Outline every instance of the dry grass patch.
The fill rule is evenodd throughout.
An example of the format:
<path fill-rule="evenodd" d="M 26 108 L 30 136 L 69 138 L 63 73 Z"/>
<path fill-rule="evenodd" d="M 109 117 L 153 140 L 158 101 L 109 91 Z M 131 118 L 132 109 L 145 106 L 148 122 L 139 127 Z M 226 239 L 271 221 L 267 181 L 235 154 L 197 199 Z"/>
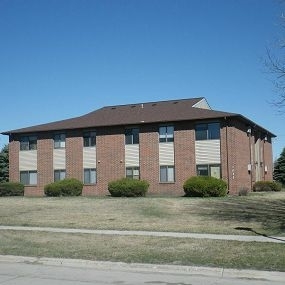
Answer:
<path fill-rule="evenodd" d="M 236 268 L 285 271 L 285 257 L 284 244 L 258 243 L 245 243 L 234 241 L 224 241 L 188 239 L 162 238 L 155 237 L 115 236 L 94 235 L 86 234 L 67 234 L 31 232 L 0 231 L 0 254 L 31 256 L 42 257 L 67 258 L 108 261 L 118 261 L 130 263 L 151 263 L 185 265 L 195 265 L 231 268 Z"/>
<path fill-rule="evenodd" d="M 113 198 L 108 197 L 100 198 L 75 197 L 71 198 L 28 198 L 24 197 L 0 198 L 0 225 L 6 225 L 53 227 L 99 229 L 130 230 L 163 231 L 210 233 L 237 234 L 250 234 L 249 232 L 237 231 L 236 228 L 250 228 L 262 234 L 275 235 L 285 235 L 285 192 L 274 193 L 255 194 L 243 197 L 207 198 L 208 199 L 194 198 Z"/>

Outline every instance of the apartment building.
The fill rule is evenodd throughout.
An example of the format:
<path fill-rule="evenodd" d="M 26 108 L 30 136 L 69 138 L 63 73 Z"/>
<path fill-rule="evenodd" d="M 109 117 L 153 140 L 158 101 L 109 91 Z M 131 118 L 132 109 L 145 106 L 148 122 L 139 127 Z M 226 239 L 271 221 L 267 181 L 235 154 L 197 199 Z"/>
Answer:
<path fill-rule="evenodd" d="M 241 187 L 251 188 L 254 182 L 262 180 L 272 180 L 272 172 L 273 164 L 271 139 L 276 136 L 242 115 L 212 110 L 205 98 L 186 99 L 104 107 L 82 116 L 60 121 L 5 132 L 1 134 L 9 135 L 10 181 L 19 181 L 25 184 L 25 195 L 40 196 L 44 195 L 44 186 L 52 182 L 66 178 L 75 178 L 84 182 L 83 195 L 108 195 L 108 182 L 123 177 L 146 180 L 150 183 L 149 194 L 158 195 L 183 195 L 183 184 L 188 177 L 199 175 L 208 175 L 224 179 L 228 184 L 229 192 L 236 195 Z"/>

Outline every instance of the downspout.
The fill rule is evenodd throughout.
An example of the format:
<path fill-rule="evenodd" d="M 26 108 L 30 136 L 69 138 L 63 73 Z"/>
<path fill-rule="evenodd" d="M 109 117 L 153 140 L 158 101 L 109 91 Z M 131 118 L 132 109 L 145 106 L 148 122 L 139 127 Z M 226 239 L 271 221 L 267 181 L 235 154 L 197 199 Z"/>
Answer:
<path fill-rule="evenodd" d="M 251 142 L 251 133 L 252 132 L 248 133 L 249 141 L 249 152 L 250 156 L 249 154 L 250 166 L 250 183 L 251 189 L 249 190 L 252 190 L 253 183 L 252 182 L 252 173 L 253 169 L 251 168 L 253 168 L 252 161 L 252 157 Z"/>
<path fill-rule="evenodd" d="M 227 176 L 228 188 L 228 192 L 230 188 L 230 175 L 229 162 L 228 141 L 228 124 L 227 117 L 224 118 L 226 122 L 226 153 L 227 169 Z"/>

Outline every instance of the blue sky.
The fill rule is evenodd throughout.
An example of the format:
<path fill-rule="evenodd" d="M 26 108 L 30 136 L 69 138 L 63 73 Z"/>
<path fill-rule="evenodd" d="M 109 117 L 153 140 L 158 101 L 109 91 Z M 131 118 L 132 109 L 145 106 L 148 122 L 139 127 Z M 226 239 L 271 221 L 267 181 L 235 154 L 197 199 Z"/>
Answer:
<path fill-rule="evenodd" d="M 123 104 L 196 97 L 205 97 L 213 109 L 242 114 L 277 135 L 273 142 L 274 158 L 278 157 L 285 145 L 285 114 L 280 115 L 269 102 L 275 98 L 276 94 L 262 63 L 266 53 L 266 47 L 273 47 L 281 32 L 280 19 L 282 8 L 278 0 L 107 0 L 0 0 L 0 95 L 1 103 L 0 132 L 78 116 L 107 105 Z M 7 136 L 0 136 L 0 147 L 7 143 Z"/>

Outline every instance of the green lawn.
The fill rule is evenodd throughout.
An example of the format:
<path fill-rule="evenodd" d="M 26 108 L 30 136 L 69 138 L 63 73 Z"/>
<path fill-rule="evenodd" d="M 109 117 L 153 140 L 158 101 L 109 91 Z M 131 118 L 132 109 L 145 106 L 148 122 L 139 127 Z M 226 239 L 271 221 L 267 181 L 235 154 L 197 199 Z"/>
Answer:
<path fill-rule="evenodd" d="M 72 198 L 26 198 L 22 197 L 6 198 L 0 198 L 0 225 L 55 227 L 97 229 L 142 230 L 235 234 L 261 234 L 285 236 L 285 192 L 278 193 L 262 193 L 241 197 L 209 198 L 205 199 L 183 198 L 113 198 L 109 197 L 99 198 L 76 197 Z M 70 234 L 0 230 L 0 254 L 54 257 L 131 262 L 193 265 L 285 271 L 285 243 L 276 244 L 267 243 L 188 239 L 159 237 L 125 236 L 111 236 L 84 234 Z M 252 229 L 247 231 L 241 229 Z"/>

